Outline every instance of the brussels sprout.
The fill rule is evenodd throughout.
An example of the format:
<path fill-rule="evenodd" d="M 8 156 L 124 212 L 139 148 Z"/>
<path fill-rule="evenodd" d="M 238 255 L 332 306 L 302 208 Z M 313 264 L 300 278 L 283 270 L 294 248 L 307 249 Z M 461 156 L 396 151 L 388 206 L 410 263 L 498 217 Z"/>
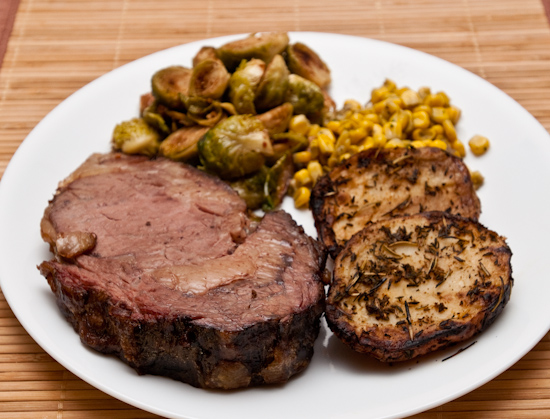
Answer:
<path fill-rule="evenodd" d="M 283 132 L 287 130 L 291 119 L 293 114 L 293 106 L 289 103 L 285 103 L 257 116 L 267 130 L 270 135 L 278 134 Z"/>
<path fill-rule="evenodd" d="M 291 74 L 288 78 L 289 82 L 289 86 L 285 99 L 293 105 L 295 114 L 310 114 L 322 110 L 324 103 L 324 96 L 322 90 L 314 83 L 295 74 Z"/>
<path fill-rule="evenodd" d="M 269 64 L 274 56 L 283 52 L 288 44 L 289 38 L 287 34 L 283 32 L 274 32 L 270 33 L 252 34 L 246 38 L 228 43 L 222 46 L 217 49 L 217 55 L 223 62 L 229 71 L 234 71 L 243 59 L 248 60 L 254 58 L 258 58 Z"/>
<path fill-rule="evenodd" d="M 195 56 L 192 61 L 193 67 L 195 67 L 201 62 L 206 60 L 207 59 L 217 59 L 216 50 L 214 47 L 207 46 L 203 46 L 198 52 Z"/>
<path fill-rule="evenodd" d="M 187 95 L 189 90 L 189 84 L 192 72 L 190 69 L 180 66 L 173 66 L 159 70 L 152 76 L 152 92 L 156 99 L 160 102 L 171 108 L 178 109 L 182 109 L 182 104 L 180 100 L 180 94 Z"/>
<path fill-rule="evenodd" d="M 124 153 L 129 154 L 142 154 L 150 156 L 156 155 L 160 144 L 160 135 L 154 128 L 147 124 L 143 118 L 135 118 L 131 120 L 122 122 L 115 126 L 112 138 L 113 150 L 120 150 Z"/>
<path fill-rule="evenodd" d="M 279 205 L 286 194 L 289 184 L 294 172 L 291 155 L 287 154 L 283 156 L 270 168 L 262 166 L 258 172 L 247 178 L 237 180 L 230 183 L 231 187 L 244 199 L 249 209 L 253 210 L 261 208 L 266 212 L 274 209 Z"/>
<path fill-rule="evenodd" d="M 264 163 L 265 157 L 273 152 L 269 136 L 263 125 L 257 118 L 247 115 L 235 115 L 223 120 L 207 132 L 198 143 L 200 161 L 207 171 L 214 173 L 224 179 L 233 179 L 245 176 L 258 171 Z"/>
<path fill-rule="evenodd" d="M 197 96 L 214 99 L 219 99 L 224 93 L 228 84 L 230 76 L 223 64 L 219 59 L 206 59 L 193 68 L 189 84 L 189 90 L 188 92 L 190 96 Z"/>
<path fill-rule="evenodd" d="M 286 47 L 286 58 L 288 67 L 291 72 L 313 82 L 323 89 L 331 83 L 331 76 L 329 68 L 321 59 L 318 54 L 307 46 L 301 43 L 296 43 Z"/>
<path fill-rule="evenodd" d="M 237 112 L 241 114 L 255 114 L 256 112 L 254 105 L 255 93 L 256 89 L 265 70 L 265 63 L 259 59 L 252 59 L 249 61 L 243 60 L 235 72 L 231 76 L 228 87 L 228 93 L 229 99 L 234 106 Z"/>
<path fill-rule="evenodd" d="M 288 78 L 290 73 L 282 56 L 277 54 L 268 65 L 257 89 L 255 104 L 257 109 L 262 110 L 267 110 L 277 106 L 283 103 L 289 86 L 289 82 Z"/>
<path fill-rule="evenodd" d="M 196 126 L 182 127 L 169 135 L 160 145 L 159 154 L 173 160 L 191 163 L 198 163 L 198 151 L 197 144 L 200 139 L 209 129 L 208 127 Z"/>

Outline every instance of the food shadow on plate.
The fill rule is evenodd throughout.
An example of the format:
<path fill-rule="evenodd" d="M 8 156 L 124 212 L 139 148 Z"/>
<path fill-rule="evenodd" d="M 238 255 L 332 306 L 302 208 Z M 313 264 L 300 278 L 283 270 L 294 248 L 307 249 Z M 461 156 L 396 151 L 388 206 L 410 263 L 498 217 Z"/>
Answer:
<path fill-rule="evenodd" d="M 455 356 L 472 346 L 477 341 L 476 337 L 441 350 L 407 361 L 389 363 L 385 363 L 377 360 L 371 356 L 357 352 L 346 345 L 333 334 L 329 333 L 322 347 L 323 355 L 328 361 L 329 366 L 338 371 L 345 371 L 351 374 L 358 374 L 367 376 L 380 375 L 386 376 L 391 375 L 405 374 L 414 369 L 438 362 L 450 361 Z"/>

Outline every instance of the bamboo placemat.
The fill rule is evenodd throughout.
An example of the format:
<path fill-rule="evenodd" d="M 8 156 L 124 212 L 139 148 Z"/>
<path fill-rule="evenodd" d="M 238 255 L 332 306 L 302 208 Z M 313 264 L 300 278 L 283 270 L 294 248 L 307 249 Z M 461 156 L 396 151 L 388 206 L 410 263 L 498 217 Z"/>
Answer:
<path fill-rule="evenodd" d="M 206 0 L 199 2 L 175 0 L 116 0 L 91 2 L 87 0 L 21 0 L 14 27 L 0 73 L 0 176 L 18 146 L 33 127 L 55 106 L 73 92 L 95 78 L 125 63 L 158 50 L 195 40 L 235 33 L 246 33 L 266 30 L 334 32 L 379 39 L 411 47 L 435 55 L 459 65 L 483 77 L 513 97 L 550 131 L 550 30 L 541 0 L 466 0 L 366 1 L 288 0 L 246 1 Z M 14 317 L 0 292 L 0 418 L 114 418 L 154 418 L 158 417 L 129 406 L 93 388 L 60 366 L 32 340 Z M 417 419 L 496 418 L 535 418 L 550 417 L 550 333 L 534 349 L 515 365 L 494 380 L 460 399 L 413 417 Z"/>

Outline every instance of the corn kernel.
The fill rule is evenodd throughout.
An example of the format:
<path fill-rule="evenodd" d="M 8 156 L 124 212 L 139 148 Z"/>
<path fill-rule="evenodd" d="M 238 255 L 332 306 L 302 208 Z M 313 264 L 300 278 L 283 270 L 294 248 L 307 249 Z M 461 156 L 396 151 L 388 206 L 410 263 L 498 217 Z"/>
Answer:
<path fill-rule="evenodd" d="M 457 137 L 456 130 L 451 120 L 447 119 L 447 120 L 443 121 L 442 125 L 443 127 L 444 133 L 448 140 L 452 143 L 456 141 Z"/>
<path fill-rule="evenodd" d="M 353 145 L 357 143 L 366 137 L 367 133 L 365 128 L 363 127 L 359 127 L 357 128 L 349 131 L 349 135 L 350 141 Z"/>
<path fill-rule="evenodd" d="M 379 116 L 376 113 L 373 113 L 365 115 L 365 119 L 368 121 L 372 122 L 374 124 L 379 124 L 380 122 Z"/>
<path fill-rule="evenodd" d="M 317 134 L 318 136 L 322 135 L 328 137 L 329 140 L 333 142 L 335 141 L 335 137 L 333 132 L 330 130 L 324 127 L 320 127 L 320 128 Z"/>
<path fill-rule="evenodd" d="M 461 110 L 458 108 L 454 106 L 449 106 L 448 111 L 449 118 L 454 125 L 456 125 L 458 122 L 461 116 Z"/>
<path fill-rule="evenodd" d="M 312 155 L 311 151 L 306 150 L 304 151 L 297 152 L 293 154 L 293 162 L 296 164 L 304 164 L 310 162 L 312 159 Z"/>
<path fill-rule="evenodd" d="M 402 129 L 400 123 L 395 121 L 390 121 L 386 123 L 385 123 L 383 127 L 383 132 L 385 136 L 388 140 L 394 139 L 395 138 L 400 139 L 402 134 Z"/>
<path fill-rule="evenodd" d="M 351 99 L 349 99 L 344 102 L 344 109 L 354 111 L 358 111 L 360 110 L 362 106 L 361 105 L 358 101 Z"/>
<path fill-rule="evenodd" d="M 333 140 L 328 136 L 324 134 L 319 134 L 317 137 L 318 144 L 320 153 L 325 154 L 330 154 L 334 152 L 334 140 Z"/>
<path fill-rule="evenodd" d="M 309 202 L 311 193 L 309 189 L 306 187 L 299 187 L 294 194 L 293 198 L 294 200 L 295 207 L 299 209 L 302 208 L 306 208 L 309 206 Z"/>
<path fill-rule="evenodd" d="M 475 135 L 470 139 L 468 144 L 469 144 L 471 150 L 476 156 L 480 156 L 484 154 L 488 149 L 490 144 L 488 139 L 486 137 L 479 135 Z"/>
<path fill-rule="evenodd" d="M 308 163 L 307 169 L 314 185 L 317 182 L 318 178 L 322 176 L 323 174 L 323 169 L 321 165 L 318 161 L 312 161 Z"/>
<path fill-rule="evenodd" d="M 289 124 L 289 130 L 293 132 L 305 135 L 308 134 L 309 130 L 311 126 L 310 122 L 306 116 L 302 114 L 300 114 L 292 117 Z"/>
<path fill-rule="evenodd" d="M 384 146 L 384 148 L 403 148 L 407 146 L 407 144 L 403 141 L 401 139 L 396 138 L 389 140 Z"/>
<path fill-rule="evenodd" d="M 430 125 L 430 119 L 429 115 L 426 111 L 422 110 L 420 111 L 416 111 L 412 113 L 413 125 L 414 128 L 420 129 L 424 129 L 429 127 Z"/>
<path fill-rule="evenodd" d="M 395 90 L 397 87 L 395 82 L 394 82 L 390 79 L 386 79 L 384 82 L 384 87 L 385 87 L 391 92 L 395 91 Z"/>
<path fill-rule="evenodd" d="M 375 104 L 387 98 L 390 94 L 390 92 L 388 88 L 383 86 L 384 87 L 376 88 L 378 89 L 373 89 L 371 93 L 371 101 L 374 105 Z"/>
<path fill-rule="evenodd" d="M 470 173 L 471 179 L 475 189 L 477 190 L 478 189 L 482 186 L 484 182 L 484 178 L 482 174 L 478 171 L 473 171 L 471 172 Z"/>
<path fill-rule="evenodd" d="M 431 117 L 434 122 L 438 123 L 442 123 L 444 120 L 449 119 L 448 113 L 446 108 L 439 106 L 437 106 L 432 108 Z"/>
<path fill-rule="evenodd" d="M 436 139 L 432 141 L 431 141 L 429 145 L 429 146 L 439 148 L 443 150 L 446 150 L 447 148 L 447 143 L 444 141 L 440 139 Z"/>
<path fill-rule="evenodd" d="M 418 105 L 421 101 L 420 97 L 416 91 L 409 89 L 403 92 L 400 96 L 403 103 L 405 107 L 409 108 Z"/>
<path fill-rule="evenodd" d="M 311 137 L 317 135 L 317 134 L 321 128 L 318 124 L 312 124 L 309 129 L 306 135 Z"/>
<path fill-rule="evenodd" d="M 465 147 L 463 143 L 459 140 L 458 139 L 451 143 L 451 146 L 454 151 L 455 150 L 456 153 L 458 157 L 463 158 L 465 157 L 466 153 Z"/>
<path fill-rule="evenodd" d="M 336 133 L 341 133 L 341 129 L 342 123 L 339 121 L 329 121 L 326 125 L 327 128 Z"/>
<path fill-rule="evenodd" d="M 349 153 L 345 153 L 341 155 L 338 159 L 339 162 L 343 162 L 342 161 L 347 159 L 351 157 L 351 154 Z"/>
<path fill-rule="evenodd" d="M 450 99 L 446 93 L 442 91 L 441 91 L 436 94 L 440 99 L 442 102 L 442 106 L 447 107 L 450 105 Z"/>
<path fill-rule="evenodd" d="M 410 144 L 412 147 L 417 148 L 425 147 L 427 146 L 428 142 L 420 140 L 413 140 Z"/>
<path fill-rule="evenodd" d="M 420 96 L 421 100 L 425 100 L 423 99 L 430 94 L 431 94 L 431 89 L 428 87 L 422 87 L 418 89 L 419 98 Z"/>
<path fill-rule="evenodd" d="M 445 98 L 442 96 L 438 94 L 428 94 L 423 100 L 423 104 L 433 107 L 443 107 L 445 104 Z"/>
<path fill-rule="evenodd" d="M 433 124 L 431 128 L 433 132 L 435 132 L 436 135 L 440 135 L 441 137 L 444 133 L 444 129 L 443 126 L 438 124 Z"/>
<path fill-rule="evenodd" d="M 412 136 L 413 140 L 418 141 L 430 141 L 434 139 L 436 135 L 436 134 L 431 128 L 427 128 L 421 129 L 422 128 L 418 128 L 413 131 Z"/>
<path fill-rule="evenodd" d="M 297 187 L 306 186 L 311 185 L 313 181 L 307 169 L 302 169 L 295 172 L 294 177 L 293 177 L 296 182 Z"/>

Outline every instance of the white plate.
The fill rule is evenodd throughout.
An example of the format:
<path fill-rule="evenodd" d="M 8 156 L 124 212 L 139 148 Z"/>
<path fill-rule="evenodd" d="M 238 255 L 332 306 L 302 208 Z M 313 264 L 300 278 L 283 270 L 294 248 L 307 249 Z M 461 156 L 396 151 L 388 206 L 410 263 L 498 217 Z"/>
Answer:
<path fill-rule="evenodd" d="M 171 418 L 217 419 L 296 418 L 391 418 L 407 416 L 442 404 L 475 389 L 511 366 L 532 348 L 550 329 L 550 282 L 547 278 L 550 194 L 550 138 L 544 128 L 510 97 L 480 78 L 452 64 L 420 52 L 387 43 L 349 36 L 315 33 L 290 33 L 292 41 L 300 40 L 319 52 L 332 69 L 333 81 L 332 94 L 340 105 L 349 97 L 366 103 L 372 89 L 389 77 L 401 85 L 417 88 L 426 85 L 436 91 L 444 90 L 464 113 L 457 134 L 465 141 L 477 132 L 491 138 L 491 150 L 482 158 L 467 157 L 467 165 L 483 173 L 487 182 L 479 192 L 482 205 L 481 223 L 507 237 L 514 254 L 512 260 L 515 282 L 511 300 L 500 317 L 485 333 L 472 340 L 477 343 L 457 356 L 441 362 L 466 344 L 412 362 L 387 367 L 345 348 L 324 326 L 316 345 L 314 358 L 308 369 L 285 385 L 228 392 L 205 391 L 162 377 L 140 376 L 116 358 L 99 354 L 83 346 L 78 337 L 59 312 L 45 279 L 37 272 L 36 265 L 50 257 L 47 246 L 40 238 L 39 224 L 43 211 L 56 188 L 57 183 L 83 162 L 92 152 L 108 151 L 111 132 L 116 123 L 137 115 L 139 95 L 149 90 L 150 77 L 158 69 L 175 64 L 190 65 L 192 56 L 203 45 L 217 45 L 242 36 L 221 38 L 187 44 L 150 55 L 109 73 L 81 89 L 58 106 L 33 130 L 12 159 L 0 185 L 0 279 L 2 289 L 15 315 L 38 344 L 69 370 L 101 390 L 132 405 Z M 288 200 L 285 205 L 310 234 L 315 235 L 310 214 L 295 212 Z"/>

